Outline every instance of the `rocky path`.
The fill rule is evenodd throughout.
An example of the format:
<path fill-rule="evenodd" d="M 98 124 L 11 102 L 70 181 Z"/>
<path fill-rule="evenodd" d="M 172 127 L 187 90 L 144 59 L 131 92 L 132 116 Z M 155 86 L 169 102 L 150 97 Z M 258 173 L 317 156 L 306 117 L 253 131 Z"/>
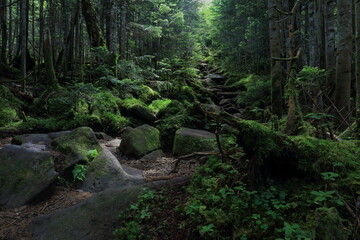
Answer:
<path fill-rule="evenodd" d="M 21 207 L 9 209 L 0 209 L 0 239 L 32 239 L 32 234 L 28 231 L 29 224 L 42 215 L 56 216 L 57 210 L 62 210 L 66 216 L 69 211 L 66 209 L 76 204 L 75 209 L 79 209 L 79 211 L 83 211 L 81 206 L 85 206 L 94 204 L 94 200 L 85 200 L 93 195 L 93 193 L 69 188 L 62 188 L 52 185 L 40 195 L 36 196 L 36 201 L 32 201 Z M 195 158 L 182 161 L 178 161 L 178 158 L 165 154 L 161 150 L 157 150 L 143 157 L 130 160 L 120 154 L 118 150 L 122 140 L 120 137 L 110 137 L 103 133 L 95 133 L 96 137 L 102 149 L 107 150 L 115 157 L 119 160 L 124 169 L 129 168 L 135 168 L 141 170 L 144 179 L 156 179 L 156 181 L 171 175 L 174 177 L 189 176 L 194 172 L 199 165 L 199 161 Z M 216 73 L 211 73 L 202 81 L 207 90 L 212 93 L 215 106 L 232 114 L 237 115 L 241 114 L 236 103 L 237 92 L 244 89 L 230 87 L 225 85 L 226 78 Z M 7 144 L 11 143 L 13 136 L 8 135 L 0 136 L 0 150 Z M 186 137 L 193 137 L 199 134 L 199 133 L 190 129 L 190 134 Z M 127 194 L 125 188 L 125 193 L 119 192 L 114 194 Z M 99 198 L 101 198 L 101 195 L 94 194 Z M 176 171 L 172 171 L 176 167 Z M 113 194 L 110 192 L 105 194 Z M 171 184 L 172 179 L 168 184 Z"/>

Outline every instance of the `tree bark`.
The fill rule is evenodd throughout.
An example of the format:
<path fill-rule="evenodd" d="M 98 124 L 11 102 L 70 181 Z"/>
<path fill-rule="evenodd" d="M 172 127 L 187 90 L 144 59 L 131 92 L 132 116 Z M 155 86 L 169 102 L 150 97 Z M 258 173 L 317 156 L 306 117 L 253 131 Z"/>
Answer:
<path fill-rule="evenodd" d="M 355 42 L 356 52 L 355 61 L 356 81 L 356 129 L 355 131 L 358 138 L 360 138 L 360 0 L 355 0 Z"/>
<path fill-rule="evenodd" d="M 283 63 L 274 59 L 274 58 L 280 58 L 284 57 L 284 41 L 282 28 L 282 24 L 278 22 L 281 18 L 281 13 L 277 10 L 283 10 L 282 6 L 282 0 L 268 0 L 269 20 L 270 53 L 271 57 L 271 76 L 272 86 L 271 90 L 272 104 L 272 113 L 280 117 L 282 116 L 283 106 L 283 88 L 282 84 L 284 76 L 284 68 Z"/>
<path fill-rule="evenodd" d="M 53 61 L 53 56 L 51 42 L 51 34 L 49 30 L 47 32 L 47 37 L 44 41 L 43 46 L 44 64 L 45 64 L 47 80 L 50 88 L 56 87 L 57 83 L 56 75 L 55 73 Z"/>
<path fill-rule="evenodd" d="M 309 27 L 308 31 L 309 37 L 309 66 L 315 67 L 319 65 L 318 62 L 318 54 L 317 47 L 316 30 L 315 25 L 316 27 L 315 10 L 315 0 L 310 0 L 308 4 L 309 14 Z"/>
<path fill-rule="evenodd" d="M 106 44 L 101 30 L 98 22 L 97 15 L 97 14 L 91 2 L 91 0 L 82 0 L 82 13 L 86 23 L 87 29 L 89 35 L 91 47 L 95 48 L 98 47 L 102 46 L 106 46 Z"/>
<path fill-rule="evenodd" d="M 26 14 L 27 6 L 27 0 L 21 0 L 20 3 L 20 40 L 21 66 L 21 70 L 22 74 L 24 81 L 23 79 L 22 85 L 23 91 L 25 91 L 27 67 L 26 55 L 27 51 L 27 35 L 28 37 L 27 30 L 27 12 Z"/>
<path fill-rule="evenodd" d="M 125 58 L 126 60 L 127 44 L 127 39 L 126 24 L 127 26 L 126 19 L 127 10 L 126 5 L 124 0 L 123 0 L 121 6 L 121 23 L 120 42 L 120 59 L 124 60 Z"/>
<path fill-rule="evenodd" d="M 342 119 L 349 120 L 350 116 L 350 98 L 351 76 L 351 66 L 352 44 L 352 0 L 342 0 L 338 2 L 338 30 L 337 47 L 336 70 L 336 84 L 335 101 L 335 105 L 337 109 L 336 114 L 338 115 L 338 119 L 339 123 L 343 123 Z M 343 129 L 347 125 L 342 125 Z"/>
<path fill-rule="evenodd" d="M 7 22 L 6 24 L 7 16 L 7 10 L 6 6 L 7 2 L 6 0 L 1 0 L 0 3 L 1 7 L 0 8 L 0 14 L 1 20 L 0 18 L 1 24 L 1 35 L 2 41 L 0 58 L 0 62 L 1 62 L 4 64 L 8 63 L 7 62 L 7 51 L 6 53 L 7 47 Z"/>
<path fill-rule="evenodd" d="M 327 91 L 329 96 L 331 97 L 335 87 L 336 60 L 335 51 L 335 28 L 334 5 L 334 0 L 326 0 L 325 5 L 325 25 L 324 23 L 325 29 L 325 55 L 326 69 L 329 73 L 327 77 L 327 83 L 326 85 L 329 90 Z"/>
<path fill-rule="evenodd" d="M 325 67 L 325 48 L 324 44 L 325 40 L 324 31 L 324 0 L 316 0 L 316 31 L 317 37 L 316 35 L 317 41 L 317 50 L 318 60 L 317 60 L 319 68 L 324 69 Z"/>

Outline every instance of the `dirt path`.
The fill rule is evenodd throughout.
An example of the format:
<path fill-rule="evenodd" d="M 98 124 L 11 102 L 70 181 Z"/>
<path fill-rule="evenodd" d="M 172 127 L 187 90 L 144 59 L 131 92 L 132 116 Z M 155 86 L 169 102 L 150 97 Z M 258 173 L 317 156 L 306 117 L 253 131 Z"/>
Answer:
<path fill-rule="evenodd" d="M 32 220 L 34 218 L 38 216 L 43 215 L 49 214 L 57 210 L 66 208 L 76 204 L 88 198 L 93 195 L 91 193 L 74 190 L 55 187 L 56 188 L 49 189 L 35 202 L 33 202 L 19 208 L 11 209 L 6 209 L 0 210 L 0 239 L 7 240 L 31 240 L 33 239 L 30 233 L 27 228 Z"/>

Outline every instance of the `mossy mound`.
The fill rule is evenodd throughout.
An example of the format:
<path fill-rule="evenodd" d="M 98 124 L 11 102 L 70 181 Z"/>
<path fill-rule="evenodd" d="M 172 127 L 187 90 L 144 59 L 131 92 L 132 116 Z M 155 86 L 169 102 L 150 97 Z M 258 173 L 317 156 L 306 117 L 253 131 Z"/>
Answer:
<path fill-rule="evenodd" d="M 127 128 L 124 133 L 122 137 L 123 139 L 120 145 L 119 150 L 128 157 L 140 158 L 153 151 L 161 148 L 160 135 L 160 131 L 155 128 L 146 124 L 136 128 Z"/>
<path fill-rule="evenodd" d="M 121 101 L 120 107 L 122 112 L 126 115 L 133 117 L 142 121 L 145 123 L 154 123 L 157 119 L 154 113 L 146 104 L 139 100 L 135 98 L 129 98 L 131 99 L 126 99 Z"/>
<path fill-rule="evenodd" d="M 216 138 L 215 134 L 206 131 L 194 129 L 186 128 L 180 128 L 175 134 L 174 142 L 173 151 L 174 156 L 182 156 L 190 154 L 196 152 L 204 152 L 217 151 Z"/>
<path fill-rule="evenodd" d="M 42 149 L 38 149 L 34 146 L 30 145 L 24 146 L 8 145 L 1 149 L 0 150 L 0 205 L 3 205 L 7 207 L 18 207 L 26 203 L 42 191 L 52 183 L 58 175 L 54 168 L 54 161 L 51 153 Z"/>
<path fill-rule="evenodd" d="M 54 139 L 52 146 L 57 150 L 61 152 L 67 156 L 64 163 L 64 168 L 66 168 L 77 163 L 78 162 L 87 160 L 87 151 L 96 149 L 99 153 L 102 149 L 97 140 L 94 133 L 91 128 L 87 127 L 82 127 L 74 130 L 68 133 L 66 133 Z"/>
<path fill-rule="evenodd" d="M 22 108 L 23 104 L 20 100 L 13 95 L 8 88 L 4 86 L 0 86 L 0 127 L 3 127 L 11 123 L 20 119 L 19 116 L 19 112 Z"/>

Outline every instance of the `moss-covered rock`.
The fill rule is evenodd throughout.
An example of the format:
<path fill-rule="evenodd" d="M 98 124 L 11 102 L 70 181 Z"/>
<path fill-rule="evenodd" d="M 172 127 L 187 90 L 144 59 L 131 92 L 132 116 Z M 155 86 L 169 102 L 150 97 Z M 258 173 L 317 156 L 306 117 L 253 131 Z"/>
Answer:
<path fill-rule="evenodd" d="M 54 168 L 54 161 L 51 153 L 41 148 L 36 148 L 35 145 L 28 144 L 22 146 L 12 145 L 8 145 L 0 149 L 0 205 L 3 205 L 7 207 L 18 207 L 26 203 L 46 188 L 54 181 L 58 174 Z"/>
<path fill-rule="evenodd" d="M 143 182 L 141 179 L 142 175 L 141 170 L 137 170 L 136 174 L 134 174 L 134 171 L 131 171 L 132 175 L 124 170 L 119 162 L 116 158 L 111 152 L 107 150 L 103 150 L 91 163 L 87 169 L 86 179 L 84 180 L 82 189 L 86 191 L 96 191 L 94 192 L 102 191 L 108 188 L 128 186 L 132 185 L 136 185 Z"/>
<path fill-rule="evenodd" d="M 206 131 L 187 128 L 181 128 L 176 131 L 174 141 L 173 152 L 174 156 L 182 156 L 196 152 L 200 152 L 217 151 L 216 137 L 215 134 Z"/>
<path fill-rule="evenodd" d="M 19 118 L 18 114 L 23 104 L 20 100 L 15 97 L 8 88 L 4 86 L 0 86 L 0 127 L 3 127 L 12 122 L 19 120 Z"/>
<path fill-rule="evenodd" d="M 160 131 L 155 128 L 145 124 L 139 127 L 135 128 L 127 128 L 124 133 L 122 137 L 123 139 L 120 145 L 119 150 L 128 157 L 140 158 L 153 151 L 161 148 L 160 135 Z"/>
<path fill-rule="evenodd" d="M 122 112 L 127 115 L 140 120 L 144 122 L 145 123 L 154 123 L 157 119 L 153 111 L 145 104 L 139 100 L 134 98 L 130 99 L 126 99 L 122 101 L 120 105 L 121 109 Z"/>
<path fill-rule="evenodd" d="M 97 140 L 94 133 L 91 128 L 87 127 L 82 127 L 74 130 L 70 132 L 66 132 L 58 137 L 52 142 L 52 146 L 57 150 L 63 153 L 66 157 L 64 164 L 64 168 L 71 166 L 81 161 L 87 160 L 87 151 L 96 149 L 99 153 L 102 149 Z"/>

